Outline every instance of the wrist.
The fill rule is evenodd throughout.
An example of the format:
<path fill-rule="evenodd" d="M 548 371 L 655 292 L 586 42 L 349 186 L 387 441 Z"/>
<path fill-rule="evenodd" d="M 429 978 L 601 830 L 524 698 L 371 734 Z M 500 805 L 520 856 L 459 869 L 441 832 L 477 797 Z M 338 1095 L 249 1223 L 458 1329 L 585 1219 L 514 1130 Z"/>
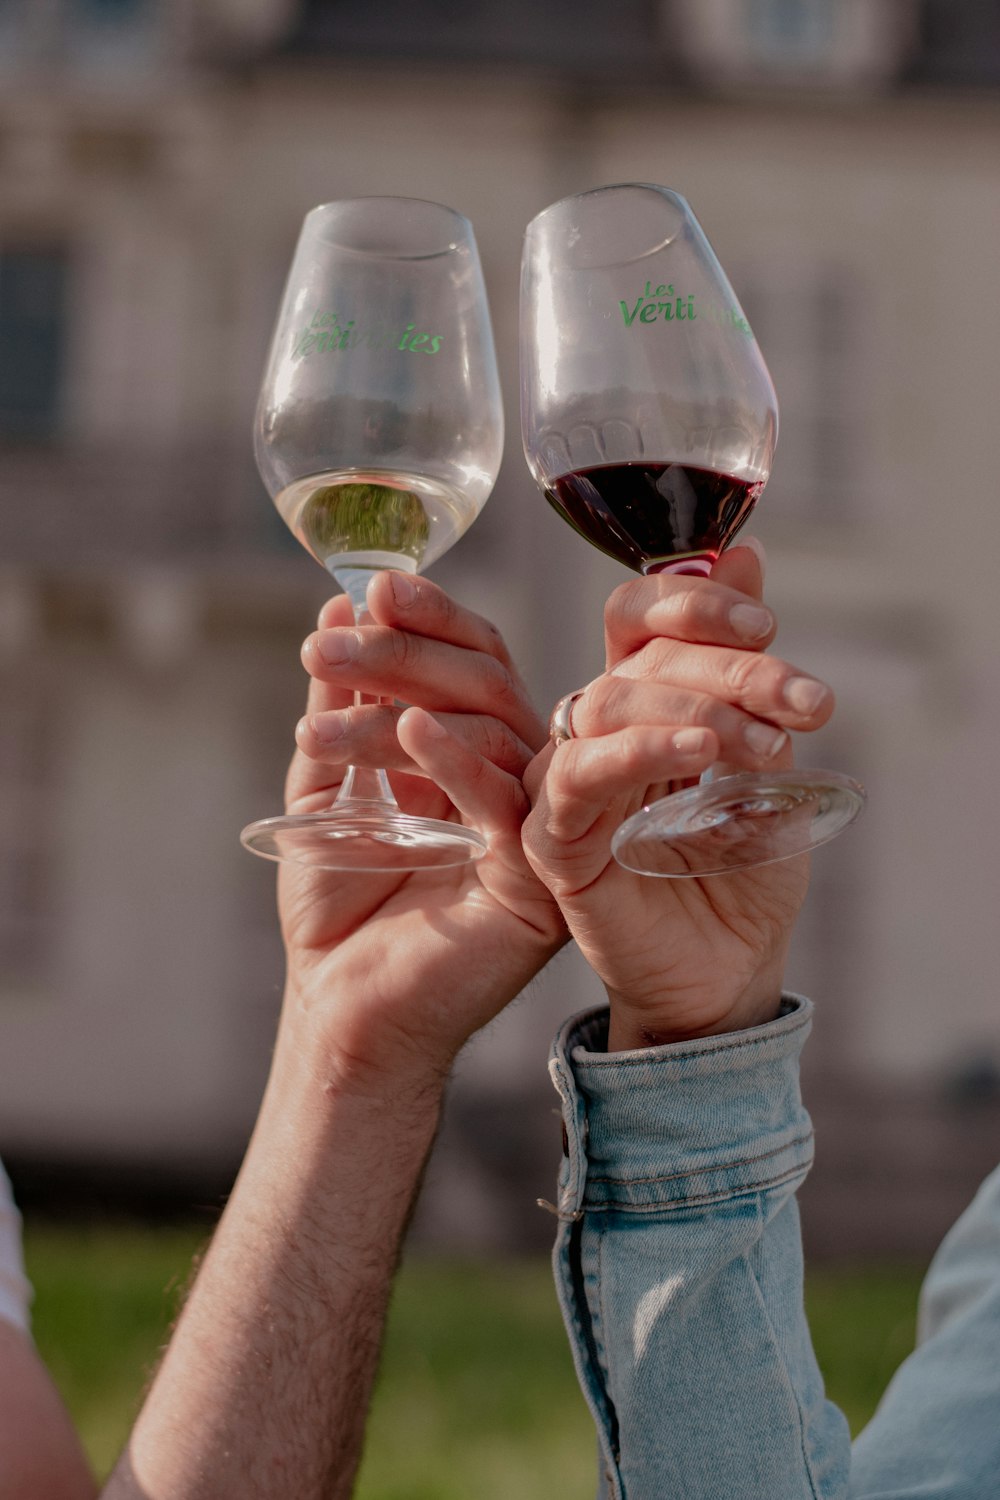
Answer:
<path fill-rule="evenodd" d="M 686 996 L 667 994 L 655 1001 L 645 998 L 640 1005 L 626 995 L 608 988 L 610 1015 L 607 1050 L 612 1053 L 667 1045 L 751 1029 L 774 1020 L 779 1014 L 782 1004 L 781 973 L 762 975 L 738 995 L 700 996 L 693 1002 Z"/>
<path fill-rule="evenodd" d="M 786 994 L 779 1018 L 765 1026 L 637 1052 L 610 1054 L 606 1049 L 607 1011 L 593 1010 L 567 1021 L 554 1045 L 549 1071 L 562 1098 L 566 1138 L 558 1204 L 561 1215 L 571 1217 L 586 1207 L 650 1210 L 704 1204 L 803 1177 L 812 1157 L 811 1128 L 799 1094 L 798 1058 L 810 1027 L 811 1005 L 801 997 Z"/>
<path fill-rule="evenodd" d="M 351 1098 L 401 1113 L 415 1109 L 431 1112 L 440 1108 L 456 1048 L 409 1030 L 375 1007 L 319 1003 L 290 983 L 284 994 L 271 1073 L 272 1086 L 294 1091 L 317 1091 L 323 1100 Z"/>

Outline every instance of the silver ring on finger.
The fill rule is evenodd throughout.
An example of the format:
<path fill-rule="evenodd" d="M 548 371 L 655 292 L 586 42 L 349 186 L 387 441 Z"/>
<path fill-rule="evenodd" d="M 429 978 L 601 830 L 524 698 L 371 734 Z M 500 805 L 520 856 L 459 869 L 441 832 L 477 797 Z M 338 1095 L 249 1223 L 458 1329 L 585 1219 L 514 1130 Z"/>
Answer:
<path fill-rule="evenodd" d="M 577 690 L 560 698 L 553 709 L 549 722 L 549 736 L 553 743 L 557 746 L 573 738 L 572 719 L 572 711 L 575 704 L 583 695 L 585 690 Z"/>

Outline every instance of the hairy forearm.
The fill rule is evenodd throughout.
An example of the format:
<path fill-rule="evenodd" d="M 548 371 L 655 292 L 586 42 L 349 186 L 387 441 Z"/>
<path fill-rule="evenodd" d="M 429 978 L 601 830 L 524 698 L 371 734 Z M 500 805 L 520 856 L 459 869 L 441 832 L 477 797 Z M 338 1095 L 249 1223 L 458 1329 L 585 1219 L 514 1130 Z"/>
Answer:
<path fill-rule="evenodd" d="M 122 1460 L 104 1491 L 104 1500 L 321 1500 L 339 1500 L 351 1494 L 399 1247 L 440 1113 L 440 1086 L 398 1079 L 356 1088 L 312 1057 L 303 1059 L 287 1038 L 280 1044 L 260 1119 L 234 1191 Z"/>

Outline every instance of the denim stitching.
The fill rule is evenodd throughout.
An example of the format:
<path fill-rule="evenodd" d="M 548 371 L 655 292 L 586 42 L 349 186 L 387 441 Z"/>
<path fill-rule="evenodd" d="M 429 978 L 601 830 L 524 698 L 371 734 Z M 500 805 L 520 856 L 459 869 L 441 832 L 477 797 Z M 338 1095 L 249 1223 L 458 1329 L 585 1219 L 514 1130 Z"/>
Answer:
<path fill-rule="evenodd" d="M 602 1467 L 612 1460 L 617 1447 L 617 1417 L 610 1391 L 610 1373 L 604 1335 L 607 1324 L 603 1295 L 602 1261 L 603 1235 L 596 1231 L 596 1251 L 584 1245 L 584 1227 L 581 1223 L 576 1233 L 576 1246 L 579 1275 L 578 1293 L 586 1313 L 587 1325 L 584 1336 L 591 1389 L 590 1403 L 597 1430 Z M 595 1294 L 597 1303 L 596 1310 L 591 1299 Z"/>
<path fill-rule="evenodd" d="M 712 1057 L 719 1053 L 768 1045 L 774 1046 L 777 1040 L 783 1040 L 810 1026 L 811 1018 L 807 1016 L 780 1033 L 779 1039 L 772 1032 L 765 1036 L 720 1042 L 712 1046 L 690 1052 L 672 1052 L 662 1062 Z M 593 1054 L 585 1060 L 575 1059 L 574 1064 L 576 1070 L 657 1066 L 657 1060 L 652 1060 L 647 1056 L 633 1056 L 622 1052 L 601 1057 Z M 575 1045 L 571 1036 L 568 1049 L 571 1053 Z"/>
<path fill-rule="evenodd" d="M 805 1176 L 811 1163 L 799 1163 L 784 1173 L 762 1182 L 725 1189 L 713 1193 L 661 1200 L 647 1204 L 636 1204 L 621 1199 L 594 1203 L 583 1201 L 584 1213 L 613 1212 L 628 1212 L 640 1214 L 667 1212 L 716 1203 L 757 1194 Z"/>
<path fill-rule="evenodd" d="M 755 1156 L 736 1159 L 720 1163 L 695 1167 L 681 1172 L 640 1178 L 599 1177 L 588 1173 L 588 1182 L 593 1184 L 631 1186 L 645 1185 L 653 1183 L 679 1180 L 711 1172 L 723 1171 L 738 1167 L 746 1166 L 772 1158 L 794 1148 L 812 1142 L 815 1133 L 811 1130 L 805 1134 L 771 1150 Z"/>
<path fill-rule="evenodd" d="M 605 1388 L 605 1401 L 608 1412 L 608 1442 L 617 1482 L 617 1489 L 621 1490 L 620 1461 L 620 1442 L 618 1418 L 611 1388 L 611 1373 L 604 1333 L 608 1326 L 608 1318 L 605 1297 L 606 1278 L 604 1272 L 605 1250 L 605 1236 L 600 1228 L 597 1232 L 597 1295 L 600 1312 L 601 1326 L 600 1340 L 594 1339 L 601 1365 Z M 612 1479 L 610 1472 L 607 1478 Z"/>

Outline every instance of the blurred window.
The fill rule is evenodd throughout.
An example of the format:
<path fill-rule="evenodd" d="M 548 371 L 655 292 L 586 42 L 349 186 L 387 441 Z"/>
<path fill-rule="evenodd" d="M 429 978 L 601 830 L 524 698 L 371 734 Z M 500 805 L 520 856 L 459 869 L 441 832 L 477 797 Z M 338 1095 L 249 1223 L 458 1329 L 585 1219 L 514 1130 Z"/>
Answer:
<path fill-rule="evenodd" d="M 911 76 L 917 81 L 945 84 L 953 86 L 996 87 L 1000 81 L 1000 8 L 980 0 L 922 0 L 919 7 L 921 42 L 921 52 L 914 65 Z"/>
<path fill-rule="evenodd" d="M 159 8 L 158 0 L 46 0 L 0 0 L 0 67 L 7 71 L 20 62 L 91 61 L 97 53 L 130 59 L 149 50 L 149 43 L 155 37 Z"/>
<path fill-rule="evenodd" d="M 52 30 L 51 18 L 42 12 L 46 9 L 32 4 L 32 0 L 0 0 L 0 67 L 6 73 L 15 71 L 27 59 L 44 49 Z"/>
<path fill-rule="evenodd" d="M 50 741 L 45 732 L 45 707 L 37 673 L 29 680 L 22 677 L 4 683 L 5 712 L 0 717 L 0 949 L 0 970 L 12 984 L 37 982 L 43 979 L 50 950 L 49 895 L 52 844 L 51 835 L 52 790 L 50 782 Z"/>
<path fill-rule="evenodd" d="M 823 60 L 834 41 L 834 18 L 831 0 L 745 0 L 744 12 L 746 33 L 761 61 L 811 63 Z"/>
<path fill-rule="evenodd" d="M 733 269 L 736 288 L 769 368 L 779 397 L 780 431 L 775 471 L 767 491 L 767 513 L 791 526 L 826 521 L 839 526 L 860 518 L 869 451 L 866 373 L 871 364 L 868 336 L 870 305 L 867 285 L 854 265 L 804 257 L 792 263 L 785 259 Z"/>
<path fill-rule="evenodd" d="M 132 21 L 139 15 L 148 10 L 148 0 L 74 0 L 74 9 L 80 19 L 86 21 L 91 20 L 99 24 L 113 24 L 123 21 Z"/>
<path fill-rule="evenodd" d="M 626 69 L 630 77 L 642 74 L 662 79 L 671 61 L 657 35 L 657 8 L 647 0 L 563 0 L 480 0 L 475 4 L 463 4 L 456 0 L 378 0 L 299 0 L 299 17 L 291 38 L 292 49 L 312 53 L 321 49 L 336 54 L 465 60 L 483 58 L 516 64 L 541 65 L 562 73 L 599 70 L 602 77 Z"/>
<path fill-rule="evenodd" d="M 153 0 L 62 0 L 64 24 L 64 43 L 67 59 L 86 69 L 95 65 L 98 69 L 136 66 L 154 60 L 160 48 L 162 15 L 160 6 Z"/>
<path fill-rule="evenodd" d="M 59 426 L 68 298 L 68 255 L 57 249 L 0 249 L 0 436 L 16 438 L 47 438 L 54 434 Z"/>
<path fill-rule="evenodd" d="M 850 88 L 882 85 L 897 75 L 910 54 L 915 37 L 914 10 L 918 0 L 669 0 L 670 15 L 679 18 L 679 41 L 695 71 L 715 89 L 726 82 L 766 90 L 784 83 L 796 89 L 817 84 Z"/>
<path fill-rule="evenodd" d="M 810 867 L 809 898 L 796 924 L 788 972 L 794 976 L 793 988 L 818 1000 L 830 1002 L 823 1015 L 824 1044 L 820 1056 L 811 1058 L 812 1077 L 856 1071 L 865 1064 L 860 1045 L 864 1032 L 861 1010 L 871 981 L 870 964 L 873 913 L 879 911 L 879 898 L 871 880 L 876 860 L 871 819 L 863 814 L 859 822 L 819 852 Z M 865 783 L 877 765 L 872 714 L 860 712 L 856 701 L 840 702 L 834 725 L 811 737 L 796 758 L 805 766 L 837 769 Z M 795 660 L 806 660 L 838 687 L 838 697 L 866 666 L 866 658 L 878 649 L 863 638 L 838 639 L 837 623 L 832 621 L 819 658 L 811 649 L 814 637 L 812 630 L 782 648 Z"/>

